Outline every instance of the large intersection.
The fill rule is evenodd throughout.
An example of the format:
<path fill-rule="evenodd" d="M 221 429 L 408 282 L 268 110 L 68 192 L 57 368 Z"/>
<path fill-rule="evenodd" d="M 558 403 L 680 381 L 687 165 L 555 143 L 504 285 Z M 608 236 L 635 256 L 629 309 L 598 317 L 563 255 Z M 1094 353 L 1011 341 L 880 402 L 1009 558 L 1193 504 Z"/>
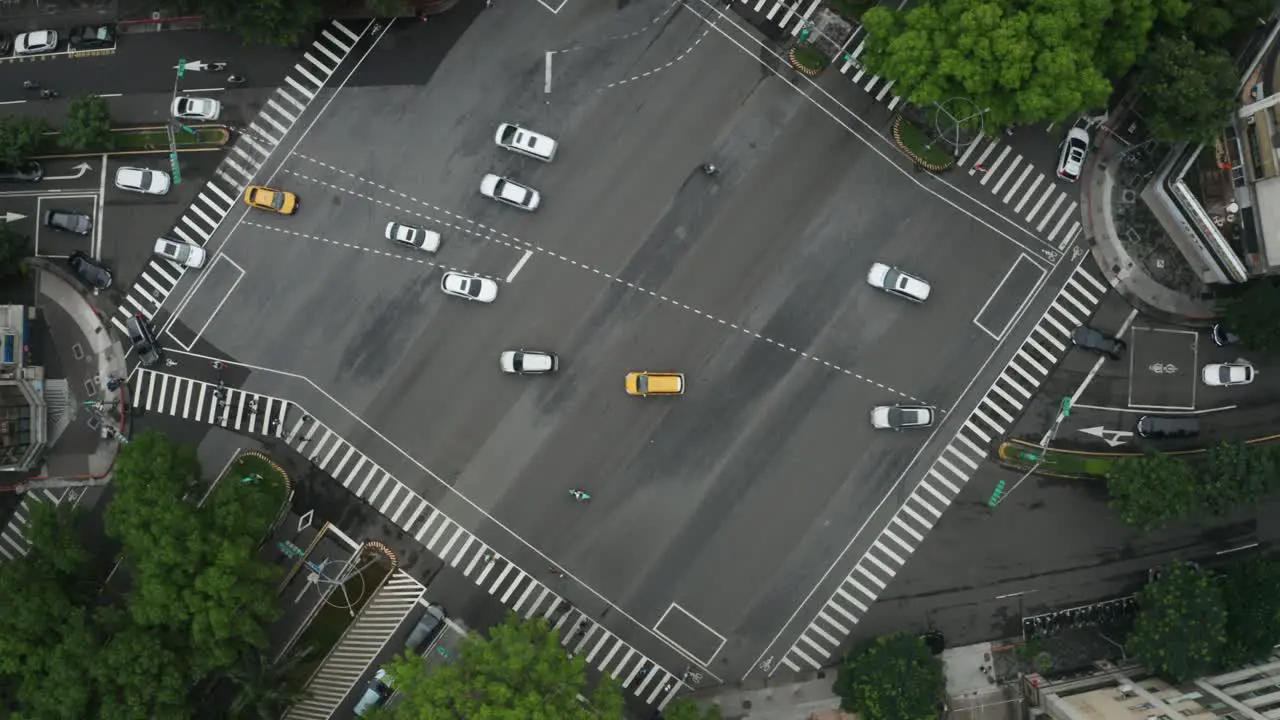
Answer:
<path fill-rule="evenodd" d="M 848 572 L 850 539 L 897 484 L 928 436 L 873 434 L 866 417 L 871 405 L 915 399 L 951 410 L 1048 279 L 1049 265 L 978 218 L 934 195 L 814 102 L 680 6 L 619 13 L 569 7 L 556 21 L 517 6 L 481 17 L 468 33 L 490 33 L 517 22 L 524 30 L 500 54 L 464 38 L 424 87 L 343 88 L 272 174 L 271 183 L 300 193 L 303 209 L 293 218 L 234 212 L 210 241 L 223 255 L 196 279 L 185 278 L 168 342 L 186 347 L 203 340 L 244 364 L 304 378 L 336 401 L 319 419 L 532 575 L 550 561 L 573 576 L 565 597 L 601 600 L 669 647 L 668 667 L 689 663 L 723 679 L 745 674 L 783 631 L 795 634 L 817 609 L 801 607 L 835 569 Z M 912 306 L 866 286 L 866 268 L 876 260 L 900 265 L 934 282 L 934 297 L 924 306 Z M 519 121 L 561 140 L 560 156 L 548 166 L 494 148 L 492 130 L 502 121 Z M 632 369 L 677 369 L 689 376 L 689 393 L 673 402 L 626 398 L 621 375 Z M 492 203 L 475 192 L 481 174 L 508 174 L 541 190 L 545 207 L 528 216 Z M 565 357 L 562 372 L 551 378 L 507 378 L 497 373 L 497 352 L 520 346 L 553 348 Z M 502 280 L 494 306 L 463 303 L 439 293 L 440 268 L 457 268 Z M 443 233 L 438 255 L 408 255 L 380 238 L 387 220 L 412 221 Z M 543 84 L 548 50 L 579 47 L 553 63 L 550 95 Z M 588 506 L 574 505 L 564 491 L 588 486 L 596 497 Z M 278 374 L 252 374 L 245 387 L 279 387 Z M 696 171 L 709 158 L 725 169 L 714 179 Z"/>

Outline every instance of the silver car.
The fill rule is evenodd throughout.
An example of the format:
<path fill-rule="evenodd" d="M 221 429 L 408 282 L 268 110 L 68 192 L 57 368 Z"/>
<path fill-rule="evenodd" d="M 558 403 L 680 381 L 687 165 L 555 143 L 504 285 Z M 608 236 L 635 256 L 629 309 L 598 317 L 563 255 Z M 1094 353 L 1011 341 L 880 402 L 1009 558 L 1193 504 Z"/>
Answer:
<path fill-rule="evenodd" d="M 871 423 L 875 429 L 888 429 L 897 430 L 929 427 L 933 425 L 936 412 L 934 407 L 923 405 L 914 405 L 899 404 L 888 406 L 877 406 L 872 409 L 870 416 Z"/>
<path fill-rule="evenodd" d="M 523 210 L 530 211 L 536 210 L 540 204 L 540 196 L 537 191 L 514 181 L 492 174 L 486 174 L 482 180 L 480 187 L 481 195 L 513 206 Z"/>
<path fill-rule="evenodd" d="M 156 239 L 153 252 L 157 255 L 180 265 L 194 269 L 202 268 L 206 258 L 206 250 L 198 246 L 165 238 Z"/>
<path fill-rule="evenodd" d="M 916 302 L 923 302 L 928 299 L 931 292 L 931 285 L 922 279 L 885 264 L 876 262 L 872 265 L 868 272 L 867 281 L 872 286 L 911 301 Z"/>

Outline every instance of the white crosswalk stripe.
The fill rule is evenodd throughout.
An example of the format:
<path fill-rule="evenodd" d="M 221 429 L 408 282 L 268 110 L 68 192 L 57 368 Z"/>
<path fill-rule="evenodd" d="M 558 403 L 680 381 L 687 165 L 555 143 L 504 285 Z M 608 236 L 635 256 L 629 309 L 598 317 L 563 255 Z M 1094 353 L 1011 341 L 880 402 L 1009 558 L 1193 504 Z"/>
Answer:
<path fill-rule="evenodd" d="M 624 689 L 660 711 L 683 686 L 681 678 L 662 667 L 566 601 L 537 578 L 523 570 L 401 482 L 335 432 L 290 401 L 227 387 L 225 404 L 217 401 L 217 385 L 141 368 L 130 381 L 130 401 L 133 407 L 243 431 L 278 437 L 426 547 L 431 552 L 523 617 L 544 616 L 562 632 L 561 643 L 574 654 L 591 653 L 590 665 L 623 681 Z"/>
<path fill-rule="evenodd" d="M 1077 267 L 1003 372 L 973 410 L 952 441 L 941 452 L 885 528 L 785 654 L 780 664 L 796 671 L 816 670 L 830 663 L 841 643 L 908 559 L 947 508 L 1020 413 L 1023 403 L 1014 398 L 1030 399 L 1070 347 L 1068 329 L 1090 318 L 1109 288 L 1083 267 Z"/>
<path fill-rule="evenodd" d="M 240 134 L 215 172 L 172 230 L 172 236 L 187 243 L 204 245 L 237 203 L 244 187 L 249 184 L 271 153 L 354 47 L 365 31 L 357 32 L 334 20 L 310 48 L 317 53 L 307 52 L 286 79 L 286 86 L 279 87 L 267 100 L 248 130 Z M 144 268 L 111 320 L 121 333 L 126 333 L 124 322 L 130 315 L 141 315 L 148 320 L 152 319 L 187 269 L 162 258 L 154 258 Z"/>
<path fill-rule="evenodd" d="M 29 552 L 31 546 L 25 535 L 26 527 L 29 521 L 32 504 L 46 502 L 57 505 L 66 502 L 77 502 L 80 496 L 80 492 L 67 488 L 39 489 L 27 492 L 0 534 L 0 561 L 14 559 Z"/>

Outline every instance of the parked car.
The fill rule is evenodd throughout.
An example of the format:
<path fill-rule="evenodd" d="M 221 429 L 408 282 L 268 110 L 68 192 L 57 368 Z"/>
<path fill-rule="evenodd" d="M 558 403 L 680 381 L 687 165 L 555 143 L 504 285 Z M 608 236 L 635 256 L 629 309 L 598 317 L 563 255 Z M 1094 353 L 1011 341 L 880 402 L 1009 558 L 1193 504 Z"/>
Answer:
<path fill-rule="evenodd" d="M 409 634 L 406 643 L 406 648 L 420 656 L 426 653 L 435 639 L 445 627 L 447 615 L 443 607 L 435 603 L 429 603 L 422 617 Z"/>
<path fill-rule="evenodd" d="M 171 109 L 173 118 L 188 120 L 202 120 L 213 121 L 219 118 L 221 110 L 221 105 L 219 101 L 214 99 L 205 97 L 180 95 L 174 99 Z"/>
<path fill-rule="evenodd" d="M 554 158 L 557 148 L 557 142 L 548 136 L 508 123 L 499 124 L 495 137 L 496 144 L 501 147 L 542 161 L 549 162 Z"/>
<path fill-rule="evenodd" d="M 13 51 L 14 34 L 8 32 L 0 32 L 0 56 L 8 56 Z"/>
<path fill-rule="evenodd" d="M 43 177 L 43 169 L 39 162 L 33 161 L 28 161 L 12 167 L 0 169 L 0 181 L 7 182 L 39 182 Z"/>
<path fill-rule="evenodd" d="M 441 283 L 441 288 L 446 294 L 483 303 L 490 303 L 494 301 L 498 293 L 498 284 L 492 279 L 462 273 L 454 271 L 444 273 Z"/>
<path fill-rule="evenodd" d="M 1253 382 L 1256 374 L 1254 368 L 1251 364 L 1242 362 L 1206 364 L 1202 371 L 1202 379 L 1205 384 L 1211 386 L 1225 386 L 1244 385 Z"/>
<path fill-rule="evenodd" d="M 170 177 L 167 172 L 134 167 L 121 167 L 116 170 L 115 181 L 116 187 L 127 191 L 155 195 L 164 195 L 169 192 L 171 185 Z"/>
<path fill-rule="evenodd" d="M 387 682 L 388 678 L 386 670 L 379 669 L 353 708 L 353 714 L 357 717 L 362 717 L 374 708 L 384 705 L 394 692 Z"/>
<path fill-rule="evenodd" d="M 57 32 L 53 30 L 40 30 L 17 35 L 14 43 L 15 55 L 30 55 L 50 52 L 55 50 L 58 44 L 59 37 Z"/>
<path fill-rule="evenodd" d="M 1090 142 L 1090 137 L 1087 131 L 1078 127 L 1073 127 L 1069 131 L 1067 136 L 1063 143 L 1060 155 L 1057 172 L 1059 177 L 1074 183 L 1079 179 Z"/>
<path fill-rule="evenodd" d="M 513 206 L 523 210 L 530 211 L 536 210 L 540 204 L 540 194 L 535 190 L 514 181 L 492 174 L 486 174 L 482 180 L 480 187 L 481 195 Z"/>
<path fill-rule="evenodd" d="M 109 25 L 86 25 L 73 28 L 70 32 L 68 39 L 69 48 L 78 51 L 111 47 L 115 45 L 115 35 L 114 28 Z"/>
<path fill-rule="evenodd" d="M 295 213 L 299 204 L 297 196 L 292 192 L 256 185 L 250 185 L 245 189 L 244 201 L 248 206 L 290 216 Z"/>
<path fill-rule="evenodd" d="M 877 429 L 888 429 L 897 430 L 929 427 L 933 425 L 936 413 L 935 408 L 925 405 L 896 404 L 873 407 L 870 414 L 871 425 Z"/>
<path fill-rule="evenodd" d="M 157 344 L 148 320 L 142 314 L 136 314 L 126 319 L 126 330 L 131 342 L 133 350 L 137 352 L 143 365 L 148 367 L 156 365 L 163 358 L 163 353 Z"/>
<path fill-rule="evenodd" d="M 882 263 L 877 262 L 872 265 L 868 272 L 867 281 L 872 286 L 903 298 L 916 302 L 923 302 L 928 299 L 931 292 L 931 285 L 924 280 Z"/>
<path fill-rule="evenodd" d="M 628 373 L 625 378 L 625 387 L 628 394 L 636 396 L 663 395 L 682 395 L 685 389 L 685 380 L 683 374 L 671 372 L 654 372 L 643 371 Z"/>
<path fill-rule="evenodd" d="M 1105 356 L 1113 360 L 1118 360 L 1121 354 L 1127 347 L 1127 343 L 1123 340 L 1106 334 L 1090 326 L 1078 326 L 1072 331 L 1071 340 L 1074 346 Z"/>
<path fill-rule="evenodd" d="M 201 247 L 188 243 L 166 238 L 158 238 L 155 243 L 153 250 L 154 254 L 189 268 L 198 269 L 202 267 L 206 259 L 206 251 Z"/>
<path fill-rule="evenodd" d="M 1181 438 L 1194 437 L 1200 433 L 1200 421 L 1194 417 L 1177 417 L 1143 416 L 1137 422 L 1136 431 L 1139 436 L 1149 438 Z"/>
<path fill-rule="evenodd" d="M 401 245 L 411 247 L 433 253 L 437 252 L 441 243 L 441 237 L 439 233 L 415 226 L 400 223 L 392 221 L 387 223 L 385 230 L 385 238 Z"/>
<path fill-rule="evenodd" d="M 1232 332 L 1222 323 L 1216 323 L 1211 330 L 1211 336 L 1215 344 L 1219 346 L 1229 346 L 1241 344 L 1241 338 L 1236 334 Z"/>
<path fill-rule="evenodd" d="M 500 355 L 500 366 L 503 372 L 514 374 L 545 374 L 555 372 L 558 368 L 558 356 L 551 352 L 521 349 L 504 351 Z"/>
<path fill-rule="evenodd" d="M 93 228 L 93 222 L 91 216 L 81 213 L 64 210 L 53 209 L 46 212 L 44 220 L 46 226 L 55 229 L 80 235 L 89 235 Z"/>
<path fill-rule="evenodd" d="M 108 268 L 83 251 L 76 250 L 66 260 L 74 272 L 87 284 L 91 287 L 98 290 L 107 290 L 113 283 L 113 274 Z"/>

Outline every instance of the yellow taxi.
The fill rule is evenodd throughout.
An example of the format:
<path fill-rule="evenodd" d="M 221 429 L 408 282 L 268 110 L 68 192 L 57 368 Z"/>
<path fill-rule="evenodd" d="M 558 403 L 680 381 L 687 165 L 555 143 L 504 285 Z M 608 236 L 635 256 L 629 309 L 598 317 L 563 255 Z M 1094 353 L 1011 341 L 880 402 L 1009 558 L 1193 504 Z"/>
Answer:
<path fill-rule="evenodd" d="M 661 395 L 680 395 L 684 393 L 685 383 L 683 374 L 666 372 L 631 372 L 626 375 L 625 384 L 627 393 L 636 396 Z"/>
<path fill-rule="evenodd" d="M 295 214 L 298 204 L 298 198 L 294 193 L 282 190 L 255 185 L 251 185 L 246 188 L 244 196 L 244 201 L 248 206 L 287 215 Z"/>

